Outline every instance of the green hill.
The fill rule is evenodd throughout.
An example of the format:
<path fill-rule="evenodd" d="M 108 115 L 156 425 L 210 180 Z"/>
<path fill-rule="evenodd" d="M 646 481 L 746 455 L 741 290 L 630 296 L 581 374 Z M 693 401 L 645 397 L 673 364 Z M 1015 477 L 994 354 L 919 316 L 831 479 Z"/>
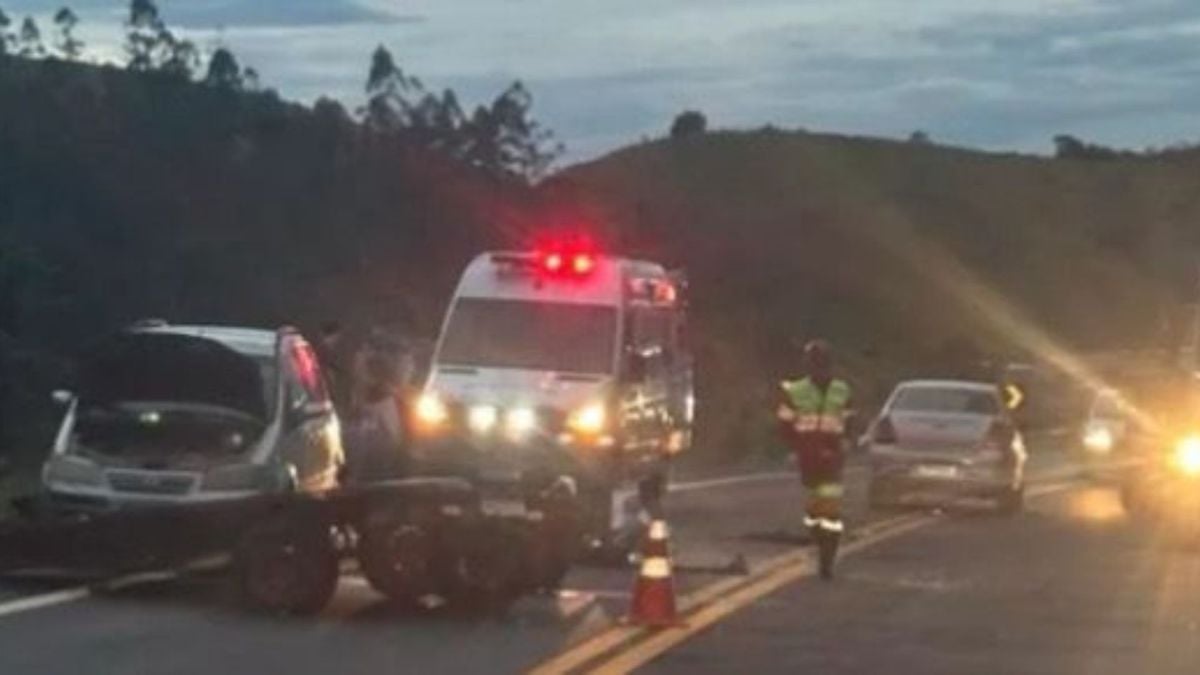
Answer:
<path fill-rule="evenodd" d="M 639 145 L 564 171 L 535 191 L 482 171 L 397 133 L 375 131 L 327 100 L 311 108 L 287 103 L 271 93 L 226 90 L 166 77 L 68 63 L 0 58 L 0 374 L 6 419 L 0 437 L 34 457 L 44 450 L 55 415 L 46 404 L 47 389 L 63 379 L 69 354 L 93 337 L 135 317 L 152 316 L 199 322 L 308 326 L 336 316 L 351 325 L 389 324 L 418 335 L 432 336 L 454 280 L 468 257 L 485 248 L 515 244 L 545 225 L 586 223 L 608 237 L 614 249 L 687 267 L 692 275 L 703 448 L 730 456 L 761 446 L 768 431 L 772 381 L 795 368 L 793 344 L 816 334 L 833 339 L 865 399 L 871 402 L 900 375 L 941 371 L 984 354 L 1042 358 L 1086 349 L 1173 343 L 1183 324 L 1182 301 L 1191 296 L 1200 246 L 1200 193 L 1195 188 L 1200 160 L 1189 153 L 1083 161 L 992 155 L 920 144 L 777 132 L 719 133 Z"/>
<path fill-rule="evenodd" d="M 340 105 L 326 100 L 311 108 L 284 102 L 272 93 L 226 90 L 161 75 L 61 62 L 0 57 L 0 395 L 0 437 L 27 456 L 39 456 L 48 445 L 55 413 L 47 404 L 50 388 L 65 381 L 71 354 L 98 335 L 139 317 L 271 327 L 290 322 L 308 329 L 334 317 L 358 332 L 375 323 L 425 335 L 433 331 L 462 263 L 481 248 L 495 245 L 512 224 L 505 216 L 529 191 L 426 149 L 397 134 L 374 130 L 352 119 Z"/>
<path fill-rule="evenodd" d="M 771 381 L 795 367 L 790 345 L 812 336 L 826 336 L 838 345 L 845 366 L 870 401 L 901 375 L 943 372 L 977 355 L 1057 360 L 1081 350 L 1176 343 L 1185 319 L 1182 303 L 1193 296 L 1200 250 L 1200 194 L 1196 188 L 1200 160 L 1188 154 L 1085 161 L 989 154 L 922 144 L 773 131 L 722 133 L 642 144 L 571 169 L 557 180 L 558 191 L 586 201 L 594 219 L 611 223 L 616 237 L 632 248 L 686 265 L 692 274 L 701 385 L 709 442 L 726 453 L 744 446 L 746 436 L 766 432 L 762 416 Z"/>

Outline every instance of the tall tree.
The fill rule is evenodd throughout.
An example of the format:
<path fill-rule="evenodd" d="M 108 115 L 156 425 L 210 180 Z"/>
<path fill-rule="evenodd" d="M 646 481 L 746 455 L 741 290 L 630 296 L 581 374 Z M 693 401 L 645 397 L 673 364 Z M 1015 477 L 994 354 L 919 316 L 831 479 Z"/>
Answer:
<path fill-rule="evenodd" d="M 677 139 L 700 135 L 704 134 L 707 129 L 707 119 L 702 112 L 694 110 L 687 110 L 676 116 L 670 129 L 670 138 Z"/>
<path fill-rule="evenodd" d="M 221 47 L 214 51 L 210 58 L 207 73 L 203 81 L 210 86 L 225 90 L 240 91 L 243 87 L 243 78 L 241 69 L 235 57 L 229 49 Z"/>
<path fill-rule="evenodd" d="M 467 161 L 490 172 L 517 176 L 531 182 L 540 179 L 564 150 L 563 145 L 555 141 L 552 132 L 542 127 L 531 115 L 532 95 L 520 81 L 516 81 L 498 96 L 489 107 L 479 106 L 468 126 L 468 148 L 465 154 Z"/>
<path fill-rule="evenodd" d="M 259 91 L 261 87 L 260 75 L 256 69 L 252 67 L 245 67 L 242 72 L 242 76 L 243 88 L 248 91 Z"/>
<path fill-rule="evenodd" d="M 6 55 L 14 39 L 9 32 L 11 25 L 11 20 L 0 8 L 0 56 Z"/>
<path fill-rule="evenodd" d="M 167 26 L 153 0 L 131 0 L 126 24 L 126 41 L 125 48 L 128 56 L 127 69 L 140 72 L 157 71 L 183 79 L 190 79 L 200 62 L 198 49 L 191 41 L 177 37 Z"/>
<path fill-rule="evenodd" d="M 83 51 L 84 43 L 74 36 L 74 31 L 80 20 L 70 8 L 64 6 L 55 14 L 53 20 L 58 30 L 58 36 L 56 47 L 62 57 L 70 61 L 78 60 Z"/>
<path fill-rule="evenodd" d="M 125 49 L 128 56 L 127 69 L 140 72 L 153 70 L 156 66 L 156 53 L 159 48 L 159 34 L 162 24 L 157 6 L 152 0 L 131 0 L 126 24 L 126 38 Z"/>
<path fill-rule="evenodd" d="M 422 99 L 423 89 L 422 84 L 417 78 L 406 75 L 396 63 L 391 53 L 381 44 L 373 53 L 365 89 L 367 96 L 367 103 L 362 112 L 365 121 L 370 128 L 381 130 L 395 130 L 412 125 L 417 104 L 413 102 Z"/>
<path fill-rule="evenodd" d="M 159 38 L 163 56 L 161 63 L 158 69 L 164 73 L 181 79 L 190 80 L 200 63 L 199 51 L 193 42 L 185 39 L 179 39 L 164 26 Z"/>
<path fill-rule="evenodd" d="M 46 51 L 41 38 L 41 33 L 35 21 L 32 17 L 26 17 L 23 21 L 21 25 L 18 37 L 18 55 L 25 58 L 37 58 L 45 55 Z"/>

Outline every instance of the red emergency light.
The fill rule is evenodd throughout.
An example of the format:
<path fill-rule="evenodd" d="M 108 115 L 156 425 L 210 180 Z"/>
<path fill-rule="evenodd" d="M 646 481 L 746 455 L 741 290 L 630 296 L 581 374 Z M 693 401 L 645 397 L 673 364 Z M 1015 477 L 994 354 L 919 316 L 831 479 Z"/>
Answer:
<path fill-rule="evenodd" d="M 557 276 L 573 276 L 580 277 L 588 275 L 596 269 L 598 257 L 593 248 L 587 241 L 574 241 L 552 242 L 539 245 L 535 250 L 533 257 L 540 269 L 547 274 Z"/>
<path fill-rule="evenodd" d="M 548 273 L 557 273 L 563 270 L 564 262 L 562 254 L 555 252 L 547 253 L 537 256 L 542 262 L 542 266 Z"/>
<path fill-rule="evenodd" d="M 572 270 L 575 274 L 582 275 L 586 274 L 592 271 L 596 264 L 596 260 L 591 254 L 583 253 L 577 253 L 572 258 Z"/>

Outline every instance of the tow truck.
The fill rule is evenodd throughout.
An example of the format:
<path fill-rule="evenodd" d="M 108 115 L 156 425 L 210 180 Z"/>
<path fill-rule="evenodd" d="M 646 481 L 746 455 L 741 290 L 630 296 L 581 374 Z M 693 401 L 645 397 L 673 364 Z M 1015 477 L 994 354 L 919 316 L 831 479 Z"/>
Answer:
<path fill-rule="evenodd" d="M 619 493 L 636 494 L 641 507 L 652 512 L 660 508 L 671 460 L 690 446 L 695 402 L 687 326 L 686 276 L 656 263 L 604 254 L 586 238 L 564 237 L 519 250 L 485 252 L 468 263 L 447 310 L 426 386 L 415 408 L 413 462 L 417 475 L 465 480 L 480 493 L 484 513 L 511 521 L 554 523 L 553 563 L 544 582 L 553 584 L 582 549 L 620 551 L 637 521 L 616 497 Z"/>
<path fill-rule="evenodd" d="M 367 484 L 348 484 L 341 479 L 342 455 L 337 416 L 326 393 L 319 364 L 300 332 L 286 327 L 275 330 L 173 325 L 148 320 L 101 341 L 82 358 L 77 390 L 55 392 L 54 400 L 65 408 L 60 430 L 44 466 L 41 491 L 14 501 L 17 517 L 0 522 L 0 574 L 47 572 L 97 579 L 148 571 L 185 570 L 199 561 L 223 560 L 240 595 L 249 606 L 279 613 L 318 613 L 332 597 L 345 562 L 352 561 L 372 585 L 397 603 L 418 604 L 432 597 L 481 610 L 498 610 L 537 584 L 548 564 L 541 542 L 562 537 L 545 531 L 554 521 L 531 528 L 509 528 L 486 517 L 477 489 L 464 479 L 413 476 Z"/>

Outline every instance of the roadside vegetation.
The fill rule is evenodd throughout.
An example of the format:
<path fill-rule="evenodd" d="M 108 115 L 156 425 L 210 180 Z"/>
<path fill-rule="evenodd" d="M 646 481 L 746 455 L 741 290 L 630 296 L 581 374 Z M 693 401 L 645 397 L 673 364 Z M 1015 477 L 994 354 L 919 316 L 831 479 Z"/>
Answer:
<path fill-rule="evenodd" d="M 1056 139 L 1056 158 L 989 154 L 940 146 L 926 131 L 897 142 L 779 130 L 717 131 L 701 111 L 689 110 L 663 129 L 668 134 L 583 165 L 552 171 L 563 148 L 533 116 L 533 95 L 518 81 L 474 108 L 408 72 L 387 48 L 365 46 L 363 98 L 348 104 L 324 98 L 307 107 L 283 100 L 261 75 L 225 47 L 205 53 L 170 26 L 151 0 L 130 2 L 123 62 L 95 63 L 75 14 L 65 7 L 44 27 L 32 19 L 0 16 L 0 379 L 4 401 L 0 432 L 13 463 L 34 463 L 46 449 L 54 422 L 47 391 L 69 378 L 69 355 L 100 333 L 140 317 L 271 326 L 290 321 L 308 329 L 334 317 L 351 326 L 383 325 L 416 336 L 431 337 L 454 279 L 469 256 L 484 248 L 515 244 L 540 227 L 587 223 L 615 250 L 650 256 L 690 269 L 698 356 L 701 454 L 733 458 L 769 445 L 772 382 L 795 368 L 794 347 L 812 335 L 831 338 L 866 402 L 874 401 L 895 378 L 914 372 L 947 372 L 987 356 L 1033 360 L 1053 347 L 1078 350 L 1175 344 L 1185 331 L 1185 303 L 1194 297 L 1200 238 L 1200 200 L 1194 187 L 1200 155 L 1185 147 L 1149 152 L 1117 152 L 1066 136 Z"/>

